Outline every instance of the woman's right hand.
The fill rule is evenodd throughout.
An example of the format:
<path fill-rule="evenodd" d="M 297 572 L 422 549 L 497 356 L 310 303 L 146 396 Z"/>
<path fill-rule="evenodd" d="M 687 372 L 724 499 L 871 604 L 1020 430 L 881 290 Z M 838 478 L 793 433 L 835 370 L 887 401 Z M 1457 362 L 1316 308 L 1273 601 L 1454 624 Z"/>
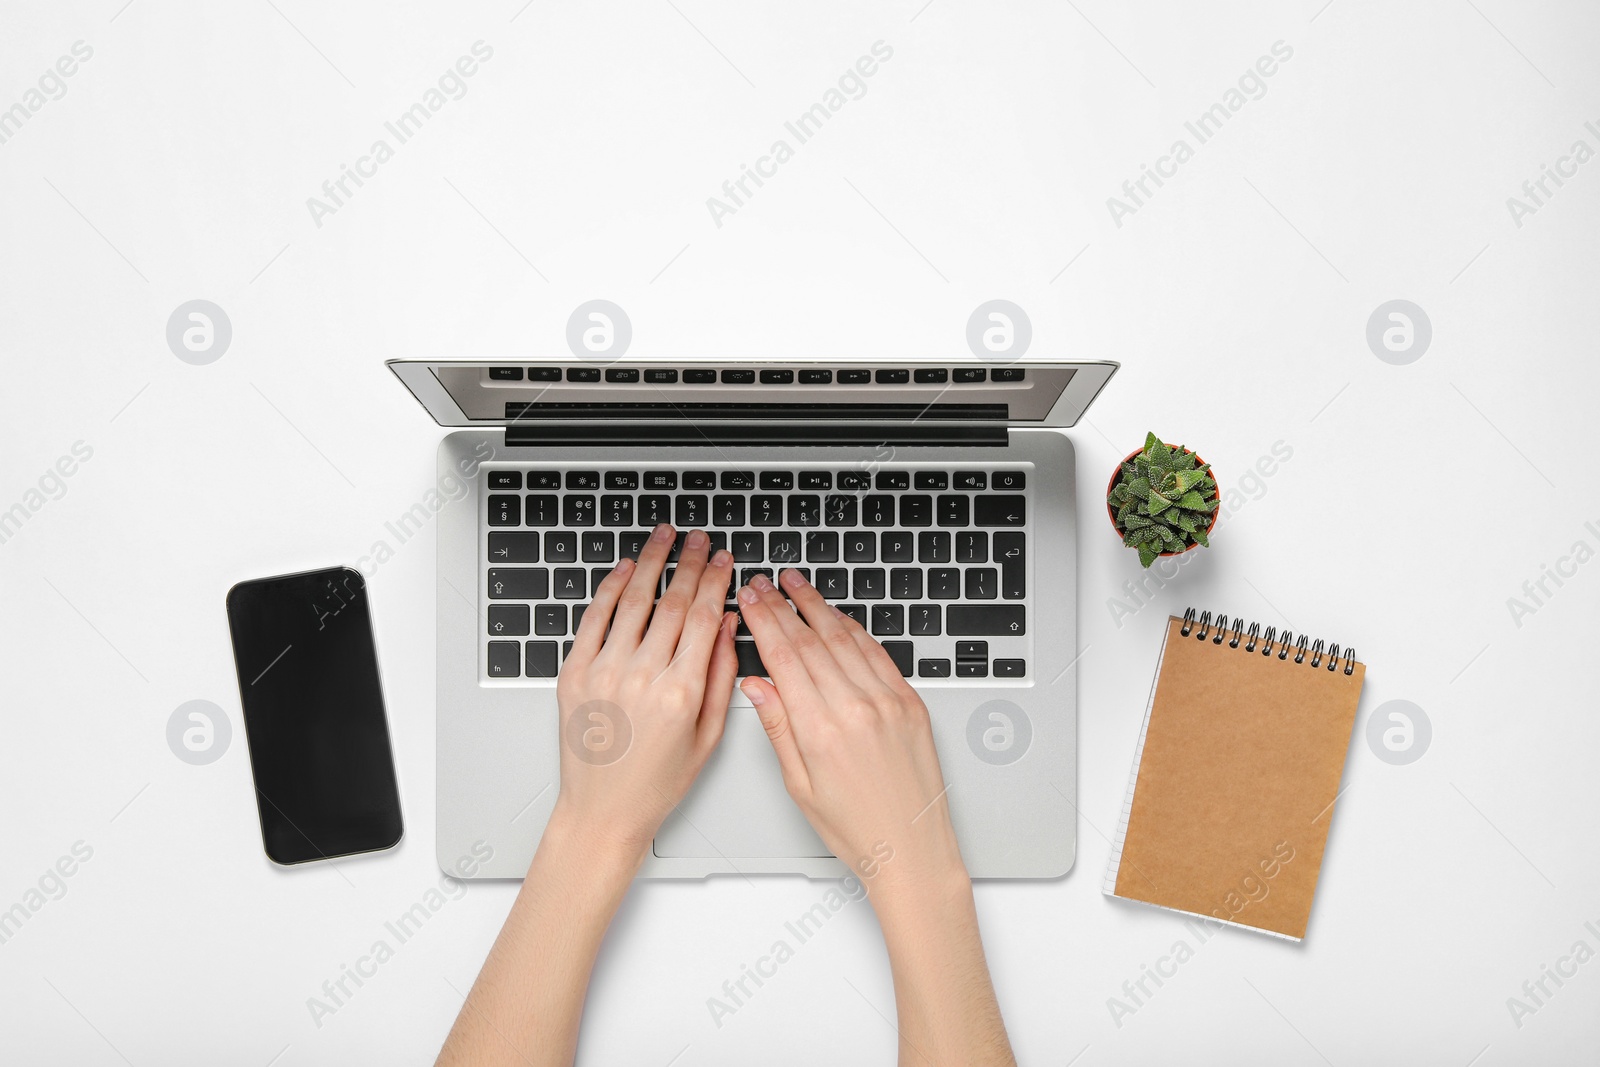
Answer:
<path fill-rule="evenodd" d="M 942 774 L 926 706 L 883 648 L 859 624 L 832 606 L 796 569 L 778 575 L 799 613 L 791 610 L 782 592 L 762 575 L 738 591 L 740 609 L 771 678 L 747 677 L 740 687 L 754 705 L 774 747 L 787 790 L 833 853 L 871 883 L 873 893 L 895 892 L 899 886 L 944 887 L 968 880 L 949 817 Z"/>

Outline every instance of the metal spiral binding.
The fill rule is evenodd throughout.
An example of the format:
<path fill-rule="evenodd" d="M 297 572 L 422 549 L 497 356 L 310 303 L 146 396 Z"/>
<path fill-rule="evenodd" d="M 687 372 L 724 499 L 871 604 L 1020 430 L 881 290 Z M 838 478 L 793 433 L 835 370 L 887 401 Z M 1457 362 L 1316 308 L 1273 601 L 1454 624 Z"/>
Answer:
<path fill-rule="evenodd" d="M 1353 675 L 1356 656 L 1353 646 L 1345 647 L 1301 634 L 1297 639 L 1292 631 L 1285 629 L 1280 637 L 1275 627 L 1267 626 L 1263 632 L 1259 623 L 1249 622 L 1247 631 L 1242 615 L 1231 618 L 1232 635 L 1227 645 L 1236 650 L 1243 639 L 1245 652 L 1254 652 L 1259 642 L 1262 656 L 1271 656 L 1276 643 L 1279 661 L 1287 661 L 1293 645 L 1296 665 L 1304 663 L 1309 650 L 1312 668 L 1320 668 L 1325 656 L 1329 673 L 1336 670 L 1342 657 L 1344 661 L 1344 675 Z M 1210 611 L 1201 612 L 1196 621 L 1196 610 L 1191 607 L 1184 611 L 1180 633 L 1185 638 L 1195 633 L 1197 640 L 1204 641 L 1209 637 L 1214 646 L 1222 644 L 1229 628 L 1230 616 L 1218 613 L 1214 621 Z"/>

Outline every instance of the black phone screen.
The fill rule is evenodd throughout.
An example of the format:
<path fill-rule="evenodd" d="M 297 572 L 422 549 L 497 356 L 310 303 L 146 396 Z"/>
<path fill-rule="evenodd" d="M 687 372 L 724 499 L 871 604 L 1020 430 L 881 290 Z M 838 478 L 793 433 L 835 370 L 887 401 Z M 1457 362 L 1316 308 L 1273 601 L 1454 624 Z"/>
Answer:
<path fill-rule="evenodd" d="M 381 688 L 365 583 L 359 573 L 344 567 L 241 582 L 228 592 L 227 607 L 264 848 L 274 863 L 289 864 L 385 849 L 400 841 L 402 826 L 398 789 Z"/>

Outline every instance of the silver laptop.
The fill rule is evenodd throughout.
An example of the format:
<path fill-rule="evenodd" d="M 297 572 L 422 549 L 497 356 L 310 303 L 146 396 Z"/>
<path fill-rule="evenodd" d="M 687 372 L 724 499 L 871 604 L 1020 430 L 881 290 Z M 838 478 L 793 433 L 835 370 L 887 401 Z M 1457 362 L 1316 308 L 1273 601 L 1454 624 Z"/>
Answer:
<path fill-rule="evenodd" d="M 472 859 L 479 878 L 519 878 L 530 862 L 560 785 L 555 677 L 593 587 L 661 521 L 704 530 L 734 557 L 737 581 L 792 565 L 880 639 L 928 704 L 960 848 L 974 878 L 1051 878 L 1071 869 L 1076 844 L 1076 486 L 1073 444 L 1055 428 L 1073 426 L 1116 370 L 1116 363 L 1048 361 L 786 362 L 710 360 L 588 362 L 558 357 L 497 360 L 395 360 L 388 365 L 440 425 L 457 428 L 438 447 L 438 484 L 460 500 L 438 511 L 437 859 L 447 872 Z M 640 874 L 648 878 L 774 873 L 836 878 L 846 873 L 787 797 L 772 750 L 753 709 L 736 687 L 723 741 L 687 798 L 661 828 Z M 756 646 L 740 631 L 741 674 L 764 673 Z"/>

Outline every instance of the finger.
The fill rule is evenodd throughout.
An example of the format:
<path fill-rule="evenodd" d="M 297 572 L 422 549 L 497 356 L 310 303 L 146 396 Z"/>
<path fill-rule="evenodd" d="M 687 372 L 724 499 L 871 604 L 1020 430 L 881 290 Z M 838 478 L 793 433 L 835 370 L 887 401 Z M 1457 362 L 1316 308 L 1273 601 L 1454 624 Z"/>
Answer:
<path fill-rule="evenodd" d="M 706 677 L 706 687 L 697 728 L 697 741 L 704 753 L 714 749 L 723 735 L 738 664 L 735 646 L 735 633 L 739 617 L 734 613 L 728 612 L 723 615 L 715 636 Z"/>
<path fill-rule="evenodd" d="M 786 634 L 777 614 L 793 617 L 793 613 L 779 595 L 777 613 L 755 586 L 763 584 L 772 591 L 771 582 L 759 575 L 751 583 L 740 589 L 738 596 L 741 616 L 754 637 L 761 659 L 774 683 L 798 706 L 820 699 L 802 658 Z"/>
<path fill-rule="evenodd" d="M 763 602 L 769 606 L 789 643 L 800 657 L 816 690 L 832 701 L 860 692 L 860 688 L 841 666 L 828 647 L 803 619 L 792 610 L 780 591 L 769 581 L 759 577 L 754 584 Z M 857 671 L 866 671 L 865 664 L 861 664 Z M 851 650 L 859 655 L 852 642 Z M 762 655 L 765 662 L 765 647 Z"/>
<path fill-rule="evenodd" d="M 789 712 L 778 688 L 764 678 L 748 677 L 741 684 L 741 689 L 754 706 L 776 754 L 786 789 L 795 799 L 810 793 L 810 780 L 795 737 Z"/>
<path fill-rule="evenodd" d="M 799 570 L 791 568 L 780 572 L 779 579 L 808 626 L 821 640 L 842 672 L 852 679 L 859 679 L 869 672 L 870 668 L 853 635 L 840 622 L 841 613 L 835 610 Z"/>
<path fill-rule="evenodd" d="M 675 651 L 671 651 L 672 662 L 703 677 L 723 620 L 733 572 L 731 552 L 720 550 L 713 554 L 700 574 L 698 587 L 683 623 L 682 631 L 678 638 Z M 655 637 L 653 625 L 651 633 L 646 635 L 645 648 L 649 647 Z"/>
<path fill-rule="evenodd" d="M 600 650 L 617 604 L 628 584 L 635 567 L 633 561 L 623 558 L 602 581 L 596 590 L 591 603 L 584 613 L 575 638 L 572 652 L 567 658 L 568 663 L 590 659 Z"/>
<path fill-rule="evenodd" d="M 633 577 L 622 594 L 612 629 L 612 640 L 631 652 L 636 649 L 655 603 L 661 573 L 673 544 L 675 532 L 671 525 L 663 523 L 656 527 L 640 553 Z"/>
<path fill-rule="evenodd" d="M 687 534 L 668 589 L 657 604 L 640 647 L 641 653 L 651 660 L 664 666 L 672 659 L 686 624 L 690 610 L 697 596 L 701 576 L 706 568 L 709 539 L 704 530 L 694 529 Z M 721 619 L 720 603 L 711 621 L 712 627 Z"/>

